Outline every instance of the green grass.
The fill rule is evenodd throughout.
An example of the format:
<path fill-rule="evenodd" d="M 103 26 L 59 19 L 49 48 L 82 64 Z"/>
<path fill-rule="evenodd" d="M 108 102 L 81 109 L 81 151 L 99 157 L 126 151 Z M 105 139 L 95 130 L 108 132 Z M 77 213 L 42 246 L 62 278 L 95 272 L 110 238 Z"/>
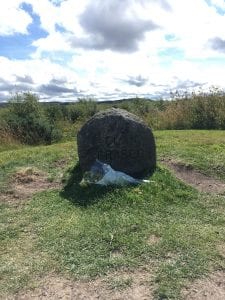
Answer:
<path fill-rule="evenodd" d="M 179 299 L 180 290 L 184 284 L 214 269 L 225 269 L 225 263 L 216 246 L 225 243 L 225 197 L 211 196 L 202 194 L 180 182 L 160 164 L 151 179 L 151 183 L 132 187 L 117 188 L 92 186 L 83 188 L 79 184 L 82 175 L 78 166 L 75 141 L 50 146 L 36 147 L 29 147 L 18 150 L 0 153 L 1 186 L 5 187 L 13 174 L 19 167 L 34 166 L 46 172 L 56 181 L 60 173 L 64 172 L 64 188 L 38 193 L 30 200 L 17 206 L 0 201 L 0 275 L 0 295 L 12 294 L 28 286 L 35 286 L 38 277 L 53 271 L 69 275 L 74 278 L 93 278 L 121 270 L 133 270 L 153 264 L 156 271 L 155 284 L 155 299 Z M 200 169 L 205 170 L 212 167 L 212 155 L 216 166 L 225 153 L 219 153 L 213 145 L 222 145 L 224 140 L 224 132 L 208 132 L 209 138 L 206 132 L 170 132 L 156 132 L 158 157 L 169 157 L 191 163 Z M 132 284 L 131 278 L 121 282 L 115 279 L 110 283 L 111 288 L 124 289 Z M 160 238 L 157 243 L 149 244 L 148 239 L 152 234 Z M 201 147 L 205 149 L 206 159 L 199 155 Z M 67 161 L 64 171 L 57 162 Z M 211 174 L 223 178 L 221 171 Z M 115 252 L 121 253 L 117 256 L 110 255 Z M 187 144 L 192 140 L 193 146 Z"/>
<path fill-rule="evenodd" d="M 207 175 L 213 176 L 225 180 L 225 131 L 213 130 L 178 130 L 180 131 L 173 130 L 170 131 L 156 131 L 156 137 L 158 149 L 158 158 L 169 158 L 187 163 L 198 169 Z"/>
<path fill-rule="evenodd" d="M 62 171 L 63 171 L 62 164 L 66 165 L 68 169 L 69 165 L 77 160 L 76 146 L 75 142 L 67 142 L 67 143 L 51 145 L 49 146 L 25 147 L 17 150 L 11 150 L 0 152 L 0 191 L 6 189 L 8 184 L 7 183 L 11 175 L 16 172 L 17 169 L 23 167 L 34 167 L 49 173 L 49 179 L 52 180 L 56 179 L 60 176 Z"/>
<path fill-rule="evenodd" d="M 20 149 L 24 146 L 19 143 L 15 141 L 8 139 L 10 140 L 6 141 L 7 140 L 0 137 L 0 152 L 12 150 Z"/>

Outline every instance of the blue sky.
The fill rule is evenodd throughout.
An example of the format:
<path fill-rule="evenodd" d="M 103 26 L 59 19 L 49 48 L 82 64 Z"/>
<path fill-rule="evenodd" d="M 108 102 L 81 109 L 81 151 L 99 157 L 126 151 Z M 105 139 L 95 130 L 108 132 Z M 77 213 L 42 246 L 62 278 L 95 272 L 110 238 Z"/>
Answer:
<path fill-rule="evenodd" d="M 25 33 L 15 32 L 14 34 L 6 35 L 0 35 L 0 44 L 1 46 L 0 51 L 0 55 L 1 55 L 10 59 L 20 59 L 22 60 L 28 58 L 36 49 L 36 47 L 32 46 L 32 42 L 41 38 L 44 38 L 48 36 L 48 32 L 44 30 L 41 26 L 40 17 L 33 12 L 32 5 L 24 3 L 23 2 L 20 6 L 23 11 L 29 14 L 32 20 L 27 27 L 27 32 Z"/>
<path fill-rule="evenodd" d="M 213 86 L 225 89 L 225 0 L 123 0 L 92 0 L 77 1 L 71 0 L 10 0 L 2 2 L 0 14 L 0 101 L 6 101 L 16 92 L 30 91 L 36 93 L 44 101 L 74 101 L 80 97 L 92 97 L 98 100 L 107 100 L 134 97 L 166 98 L 173 91 L 178 90 L 183 91 L 206 90 Z"/>

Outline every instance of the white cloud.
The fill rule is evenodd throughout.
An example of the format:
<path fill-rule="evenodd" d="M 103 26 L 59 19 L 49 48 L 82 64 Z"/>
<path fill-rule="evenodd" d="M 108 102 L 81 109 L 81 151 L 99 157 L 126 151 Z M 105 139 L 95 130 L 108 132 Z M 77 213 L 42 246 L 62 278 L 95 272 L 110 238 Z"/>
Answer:
<path fill-rule="evenodd" d="M 137 46 L 132 53 L 120 52 L 120 47 L 104 47 L 98 50 L 72 47 L 70 43 L 71 38 L 89 39 L 101 34 L 105 37 L 106 31 L 102 32 L 102 28 L 95 28 L 94 34 L 85 23 L 89 19 L 87 14 L 81 23 L 79 17 L 84 13 L 93 1 L 89 0 L 78 1 L 68 0 L 63 2 L 43 0 L 25 0 L 25 2 L 32 5 L 34 12 L 40 16 L 41 26 L 50 34 L 45 38 L 35 40 L 32 45 L 38 48 L 29 59 L 21 60 L 11 60 L 1 57 L 0 59 L 1 71 L 5 78 L 15 83 L 15 75 L 22 77 L 31 76 L 34 82 L 33 87 L 42 86 L 42 92 L 55 79 L 66 78 L 61 90 L 58 86 L 51 86 L 52 90 L 57 91 L 76 88 L 78 91 L 101 98 L 107 97 L 112 98 L 118 98 L 124 95 L 146 95 L 163 93 L 167 90 L 187 85 L 191 87 L 203 83 L 225 86 L 223 79 L 225 75 L 225 51 L 216 49 L 209 43 L 218 40 L 225 41 L 225 17 L 219 14 L 217 8 L 223 8 L 224 1 L 212 0 L 209 6 L 205 0 L 163 0 L 159 1 L 147 0 L 124 0 L 124 5 L 130 6 L 122 12 L 127 14 L 125 18 L 120 16 L 121 26 L 123 22 L 132 19 L 145 21 L 149 20 L 158 26 L 157 30 L 147 31 L 137 41 Z M 9 4 L 2 5 L 5 16 L 9 12 L 12 19 L 15 15 L 16 21 L 11 22 L 1 17 L 2 9 L 0 13 L 0 29 L 4 27 L 4 34 L 19 32 L 26 33 L 26 29 L 32 18 L 25 12 L 18 8 L 22 1 L 16 0 L 11 0 Z M 97 27 L 108 24 L 106 17 L 103 22 L 96 23 L 96 19 L 92 17 Z M 56 31 L 56 24 L 64 28 L 65 32 Z M 61 53 L 62 57 L 54 58 L 57 53 Z M 116 23 L 118 15 L 111 17 Z M 106 34 L 111 34 L 116 32 L 109 30 Z M 113 36 L 113 41 L 118 41 L 117 37 Z M 66 61 L 63 55 L 69 54 Z M 105 0 L 110 3 L 116 0 Z M 217 64 L 214 60 L 220 60 Z M 99 19 L 102 15 L 97 15 Z M 60 60 L 60 65 L 56 63 Z"/>
<path fill-rule="evenodd" d="M 186 58 L 200 59 L 215 56 L 215 52 L 211 51 L 208 46 L 208 40 L 216 36 L 224 37 L 225 33 L 223 29 L 225 26 L 225 18 L 219 14 L 214 6 L 209 6 L 205 0 L 192 0 L 188 1 L 170 0 L 169 2 L 172 8 L 172 10 L 165 13 L 163 17 L 159 18 L 165 34 L 169 34 L 174 36 L 174 40 L 169 42 L 165 46 L 165 48 L 172 46 L 184 51 Z M 159 44 L 163 46 L 163 43 Z"/>
<path fill-rule="evenodd" d="M 76 1 L 72 0 L 62 1 L 59 6 L 55 6 L 54 3 L 59 3 L 59 1 L 42 0 L 36 1 L 38 0 L 23 0 L 27 3 L 31 4 L 35 13 L 39 15 L 42 28 L 46 30 L 49 33 L 55 33 L 55 25 L 58 24 L 62 26 L 67 30 L 71 32 L 76 32 L 76 34 L 83 31 L 82 30 L 79 24 L 78 17 L 84 9 L 88 2 L 88 0 Z"/>
<path fill-rule="evenodd" d="M 12 35 L 16 33 L 28 34 L 27 33 L 27 28 L 30 23 L 32 23 L 32 19 L 29 14 L 20 8 L 22 1 L 18 0 L 12 0 L 10 1 L 2 1 L 1 3 L 0 16 L 0 35 Z"/>
<path fill-rule="evenodd" d="M 214 5 L 219 8 L 224 10 L 225 8 L 225 1 L 223 0 L 212 0 L 210 1 L 212 5 Z"/>
<path fill-rule="evenodd" d="M 49 53 L 57 51 L 71 51 L 71 49 L 68 42 L 66 42 L 65 38 L 62 34 L 58 32 L 54 32 L 46 37 L 47 38 L 42 38 L 37 40 L 32 43 L 33 46 L 37 47 L 37 50 L 32 55 L 33 58 L 41 58 L 43 52 L 49 52 Z"/>
<path fill-rule="evenodd" d="M 73 72 L 57 64 L 55 64 L 46 59 L 15 60 L 11 60 L 0 56 L 1 73 L 4 74 L 4 80 L 11 83 L 15 86 L 14 92 L 21 91 L 17 89 L 17 83 L 20 82 L 22 77 L 24 80 L 29 79 L 27 81 L 30 85 L 30 89 L 35 92 L 38 86 L 48 84 L 53 80 L 64 81 L 64 87 L 69 89 L 75 86 L 79 89 L 79 79 L 77 75 Z"/>
<path fill-rule="evenodd" d="M 26 2 L 27 4 L 31 4 L 34 12 L 36 14 L 40 17 L 41 27 L 46 31 L 49 33 L 54 33 L 55 29 L 55 22 L 57 19 L 57 14 L 59 13 L 59 9 L 52 4 L 54 3 L 52 3 L 47 0 L 38 0 L 40 1 L 34 0 L 25 0 L 20 2 Z"/>
<path fill-rule="evenodd" d="M 210 6 L 203 0 L 193 0 L 187 1 L 173 0 L 167 1 L 171 9 L 165 9 L 159 2 L 142 0 L 136 1 L 132 0 L 127 2 L 130 8 L 126 13 L 137 17 L 142 20 L 151 20 L 162 28 L 154 32 L 146 33 L 143 41 L 139 40 L 139 48 L 143 53 L 143 50 L 150 55 L 155 56 L 159 50 L 175 47 L 183 51 L 187 58 L 203 58 L 212 57 L 216 55 L 215 51 L 209 47 L 208 41 L 216 36 L 221 38 L 225 38 L 225 33 L 223 29 L 225 26 L 225 18 L 219 14 L 214 6 Z M 86 46 L 93 44 L 97 36 L 92 36 L 92 42 L 87 42 L 87 33 L 81 25 L 79 21 L 79 17 L 85 10 L 91 1 L 85 0 L 81 2 L 70 0 L 62 2 L 60 6 L 56 7 L 47 0 L 38 1 L 34 0 L 26 0 L 33 4 L 34 11 L 39 14 L 41 18 L 42 27 L 50 33 L 49 36 L 34 43 L 38 48 L 39 55 L 46 50 L 52 51 L 61 49 L 77 53 L 76 49 L 72 49 L 68 42 L 68 35 L 73 36 L 77 42 L 86 40 Z M 68 30 L 68 34 L 62 33 L 55 33 L 55 23 Z M 173 35 L 176 40 L 167 42 L 164 37 L 167 34 Z"/>

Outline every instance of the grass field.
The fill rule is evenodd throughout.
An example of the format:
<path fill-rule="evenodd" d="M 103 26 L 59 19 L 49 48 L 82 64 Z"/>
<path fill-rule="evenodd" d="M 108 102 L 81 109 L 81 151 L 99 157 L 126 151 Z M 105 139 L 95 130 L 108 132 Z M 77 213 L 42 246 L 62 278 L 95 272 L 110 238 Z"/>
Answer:
<path fill-rule="evenodd" d="M 165 157 L 174 159 L 191 165 L 195 168 L 203 172 L 204 174 L 212 176 L 225 180 L 225 131 L 203 130 L 187 130 L 189 131 L 182 130 L 176 131 L 170 130 L 172 131 L 157 131 L 156 136 L 158 148 L 158 155 L 159 159 Z"/>
<path fill-rule="evenodd" d="M 85 188 L 80 186 L 81 175 L 77 162 L 76 143 L 72 141 L 49 146 L 25 147 L 0 152 L 0 298 L 4 299 L 22 290 L 37 286 L 40 278 L 52 273 L 78 280 L 104 278 L 116 272 L 125 272 L 129 275 L 125 280 L 120 276 L 106 280 L 108 287 L 114 290 L 132 287 L 132 274 L 139 270 L 151 271 L 152 275 L 150 285 L 154 286 L 153 299 L 181 299 L 181 291 L 184 286 L 188 286 L 194 280 L 214 271 L 225 269 L 224 253 L 219 250 L 225 246 L 225 195 L 210 195 L 202 193 L 177 180 L 173 174 L 159 162 L 163 159 L 171 159 L 188 164 L 206 174 L 225 181 L 225 131 L 157 131 L 155 134 L 157 147 L 158 165 L 150 183 L 132 187 L 117 188 L 92 186 Z M 32 194 L 21 192 L 21 187 L 26 184 L 30 187 L 38 186 L 42 181 L 42 189 Z"/>

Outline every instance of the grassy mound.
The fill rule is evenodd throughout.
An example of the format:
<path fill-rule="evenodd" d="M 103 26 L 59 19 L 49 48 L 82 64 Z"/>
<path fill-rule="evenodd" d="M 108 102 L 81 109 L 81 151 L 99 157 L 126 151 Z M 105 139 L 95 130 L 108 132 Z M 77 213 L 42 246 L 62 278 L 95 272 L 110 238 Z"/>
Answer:
<path fill-rule="evenodd" d="M 159 299 L 179 299 L 180 290 L 188 282 L 205 274 L 211 270 L 225 268 L 224 260 L 220 250 L 225 241 L 225 207 L 224 196 L 200 194 L 194 189 L 177 180 L 160 162 L 156 171 L 150 179 L 150 183 L 132 187 L 117 188 L 92 186 L 85 188 L 80 186 L 81 174 L 77 161 L 77 155 L 74 141 L 50 146 L 28 147 L 18 150 L 0 152 L 0 165 L 1 169 L 0 180 L 1 193 L 0 197 L 0 249 L 1 253 L 0 264 L 0 294 L 3 298 L 24 288 L 35 286 L 39 278 L 51 272 L 77 279 L 103 277 L 118 271 L 129 272 L 143 268 L 151 269 L 154 273 L 153 282 L 155 297 Z M 213 139 L 212 145 L 204 134 L 200 140 L 199 135 L 184 131 L 180 132 L 156 132 L 156 138 L 159 158 L 176 157 L 202 170 L 218 164 L 224 154 L 218 151 L 224 137 L 216 132 L 209 133 Z M 28 167 L 41 170 L 44 174 L 48 174 L 47 180 L 51 183 L 63 181 L 61 185 L 35 194 L 27 199 L 15 198 L 15 174 L 20 174 L 18 170 Z M 224 174 L 222 169 L 209 172 L 222 178 Z M 204 161 L 199 152 L 204 150 L 206 154 Z M 192 146 L 187 142 L 192 139 Z M 169 144 L 172 138 L 174 143 Z M 214 161 L 210 158 L 214 155 Z"/>

